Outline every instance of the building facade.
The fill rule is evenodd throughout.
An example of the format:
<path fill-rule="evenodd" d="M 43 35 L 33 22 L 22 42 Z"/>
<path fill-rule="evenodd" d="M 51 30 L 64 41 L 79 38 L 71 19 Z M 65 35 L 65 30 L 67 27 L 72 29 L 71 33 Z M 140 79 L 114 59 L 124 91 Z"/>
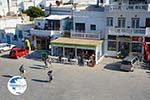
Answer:
<path fill-rule="evenodd" d="M 149 34 L 150 17 L 149 6 L 150 5 L 147 0 L 119 0 L 116 2 L 105 6 L 106 18 L 106 29 L 105 42 L 106 47 L 105 48 L 105 55 L 112 56 L 116 56 L 118 51 L 124 52 L 125 55 L 134 54 L 134 53 L 139 54 L 143 54 L 144 50 L 143 52 L 142 42 L 143 40 L 150 41 Z"/>
<path fill-rule="evenodd" d="M 68 24 L 69 19 L 70 21 L 70 16 L 68 15 L 50 15 L 50 16 L 43 18 L 36 18 L 34 22 L 34 29 L 33 27 L 30 31 L 32 38 L 31 42 L 32 41 L 35 41 L 33 42 L 35 47 L 35 48 L 40 49 L 49 49 L 50 41 L 53 39 L 55 39 L 63 35 L 65 31 L 66 31 L 70 28 L 67 28 Z"/>

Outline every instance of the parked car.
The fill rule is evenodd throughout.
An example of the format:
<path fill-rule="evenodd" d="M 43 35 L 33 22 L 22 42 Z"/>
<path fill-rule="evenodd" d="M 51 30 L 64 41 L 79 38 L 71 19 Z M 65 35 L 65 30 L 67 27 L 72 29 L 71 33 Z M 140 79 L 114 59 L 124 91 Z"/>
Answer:
<path fill-rule="evenodd" d="M 138 57 L 134 56 L 129 56 L 125 57 L 122 61 L 120 68 L 121 70 L 130 71 L 134 71 L 134 69 L 137 65 L 138 61 Z"/>
<path fill-rule="evenodd" d="M 26 56 L 29 52 L 29 50 L 24 48 L 15 48 L 11 49 L 11 50 L 9 54 L 9 57 L 12 58 L 17 58 Z"/>
<path fill-rule="evenodd" d="M 15 47 L 15 45 L 6 43 L 1 43 L 0 46 L 0 52 L 2 52 L 10 50 Z"/>

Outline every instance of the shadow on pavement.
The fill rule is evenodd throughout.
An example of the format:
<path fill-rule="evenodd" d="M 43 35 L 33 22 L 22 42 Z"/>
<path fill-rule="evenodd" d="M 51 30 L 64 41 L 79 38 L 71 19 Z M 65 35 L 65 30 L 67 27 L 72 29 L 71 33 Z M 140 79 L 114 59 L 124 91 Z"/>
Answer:
<path fill-rule="evenodd" d="M 46 82 L 44 83 L 50 82 L 48 80 L 44 80 L 36 79 L 32 79 L 32 81 L 39 82 L 44 82 L 42 83 Z"/>
<path fill-rule="evenodd" d="M 41 55 L 44 51 L 45 52 L 49 55 L 50 55 L 50 51 L 46 50 L 34 50 L 36 51 L 31 51 L 31 53 L 25 56 L 27 57 L 24 58 L 29 59 L 41 61 Z"/>
<path fill-rule="evenodd" d="M 31 67 L 29 68 L 36 69 L 42 69 L 44 68 L 36 67 Z"/>
<path fill-rule="evenodd" d="M 13 59 L 9 57 L 9 54 L 3 54 L 5 55 L 1 55 L 0 57 L 4 58 Z"/>
<path fill-rule="evenodd" d="M 150 70 L 150 63 L 146 62 L 144 62 L 140 64 L 141 68 L 141 69 Z"/>
<path fill-rule="evenodd" d="M 111 70 L 125 72 L 120 69 L 121 62 L 116 62 L 114 63 L 108 64 L 104 66 L 104 70 L 105 69 Z"/>
<path fill-rule="evenodd" d="M 34 66 L 40 67 L 44 68 L 45 66 L 44 65 L 40 65 L 34 64 Z"/>
<path fill-rule="evenodd" d="M 10 78 L 14 76 L 10 75 L 2 75 L 0 76 Z"/>

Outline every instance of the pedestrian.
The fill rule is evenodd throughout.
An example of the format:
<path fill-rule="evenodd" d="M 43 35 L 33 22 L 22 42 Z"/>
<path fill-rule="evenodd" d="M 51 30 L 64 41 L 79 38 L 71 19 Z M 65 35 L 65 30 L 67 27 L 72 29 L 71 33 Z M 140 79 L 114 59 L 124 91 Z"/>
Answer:
<path fill-rule="evenodd" d="M 53 71 L 51 69 L 49 72 L 48 70 L 48 74 L 47 72 L 49 78 L 49 82 L 51 82 L 53 80 L 54 76 L 52 74 Z"/>
<path fill-rule="evenodd" d="M 42 59 L 44 63 L 45 64 L 44 69 L 48 66 L 47 59 L 48 59 L 48 55 L 45 53 L 42 54 Z"/>
<path fill-rule="evenodd" d="M 27 78 L 25 76 L 25 72 L 26 72 L 24 67 L 23 66 L 25 65 L 22 64 L 19 69 L 20 75 L 22 77 Z"/>
<path fill-rule="evenodd" d="M 52 61 L 51 56 L 48 56 L 47 61 L 48 66 L 50 67 L 52 63 Z"/>

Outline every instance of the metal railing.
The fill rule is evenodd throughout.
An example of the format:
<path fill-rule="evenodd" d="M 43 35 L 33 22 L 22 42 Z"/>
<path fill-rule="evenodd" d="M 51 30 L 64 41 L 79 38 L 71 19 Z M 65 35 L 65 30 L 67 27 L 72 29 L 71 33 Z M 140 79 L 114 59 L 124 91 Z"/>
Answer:
<path fill-rule="evenodd" d="M 150 5 L 148 4 L 128 4 L 124 5 L 110 5 L 106 6 L 106 10 L 109 11 L 150 11 Z"/>
<path fill-rule="evenodd" d="M 73 32 L 72 30 L 71 34 L 71 38 L 78 38 L 91 39 L 101 39 L 102 37 L 102 33 L 101 32 L 97 33 L 92 33 L 78 32 Z"/>
<path fill-rule="evenodd" d="M 120 35 L 118 34 L 123 35 L 145 35 L 146 33 L 146 29 L 142 28 L 109 28 L 107 30 L 109 35 L 110 34 L 117 34 Z"/>

